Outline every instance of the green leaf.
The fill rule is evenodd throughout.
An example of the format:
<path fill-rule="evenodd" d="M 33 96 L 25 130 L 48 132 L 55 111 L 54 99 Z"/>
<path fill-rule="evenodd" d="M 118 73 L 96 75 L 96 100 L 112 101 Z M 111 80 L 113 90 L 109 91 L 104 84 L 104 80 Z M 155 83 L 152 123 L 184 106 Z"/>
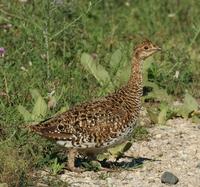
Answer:
<path fill-rule="evenodd" d="M 99 82 L 101 86 L 105 86 L 105 85 L 111 89 L 114 89 L 114 87 L 112 83 L 111 84 L 111 80 L 110 77 L 108 73 L 103 66 L 94 61 L 94 60 L 89 54 L 85 53 L 83 53 L 81 57 L 81 63 L 87 71 L 89 71 L 97 80 Z"/>
<path fill-rule="evenodd" d="M 195 123 L 199 124 L 200 122 L 200 118 L 197 116 L 192 116 L 192 122 Z"/>
<path fill-rule="evenodd" d="M 143 98 L 148 99 L 152 99 L 152 98 L 158 101 L 161 101 L 169 103 L 172 101 L 172 97 L 169 95 L 168 94 L 166 90 L 158 87 L 159 86 L 152 82 L 147 81 L 149 82 L 146 82 L 144 86 L 150 87 L 154 88 L 153 89 L 148 95 Z"/>
<path fill-rule="evenodd" d="M 117 145 L 114 147 L 108 149 L 107 152 L 100 154 L 97 155 L 97 159 L 101 161 L 105 159 L 108 159 L 112 157 L 112 158 L 116 158 L 122 156 L 124 152 L 126 152 L 131 147 L 132 143 L 129 141 L 125 141 L 127 142 Z"/>
<path fill-rule="evenodd" d="M 43 98 L 42 98 L 40 95 L 37 99 L 33 108 L 32 115 L 33 115 L 35 120 L 39 120 L 45 117 L 47 110 L 47 105 Z"/>
<path fill-rule="evenodd" d="M 116 69 L 120 67 L 120 63 L 122 58 L 122 53 L 120 49 L 118 49 L 112 54 L 110 62 L 110 66 L 114 69 Z"/>
<path fill-rule="evenodd" d="M 129 150 L 132 145 L 132 142 L 128 141 L 125 145 L 122 150 L 123 153 Z"/>
<path fill-rule="evenodd" d="M 158 122 L 158 116 L 159 112 L 157 107 L 152 107 L 154 106 L 150 107 L 147 109 L 147 110 L 152 123 L 157 124 Z"/>
<path fill-rule="evenodd" d="M 188 118 L 190 113 L 197 110 L 198 108 L 198 104 L 196 100 L 193 96 L 188 93 L 186 93 L 184 99 L 184 101 L 183 106 L 182 104 L 179 108 L 178 106 L 177 113 L 180 114 L 182 117 L 187 118 Z"/>
<path fill-rule="evenodd" d="M 23 116 L 25 122 L 26 121 L 27 122 L 32 120 L 32 114 L 27 110 L 26 109 L 26 108 L 21 105 L 20 104 L 17 108 L 21 115 Z"/>
<path fill-rule="evenodd" d="M 116 85 L 120 85 L 128 81 L 129 78 L 131 73 L 131 69 L 129 64 L 124 67 L 120 68 L 117 72 L 115 76 L 115 83 Z"/>
<path fill-rule="evenodd" d="M 85 170 L 92 171 L 99 171 L 101 168 L 101 164 L 97 161 L 90 161 L 89 163 L 85 162 L 82 163 L 82 165 L 87 169 Z"/>
<path fill-rule="evenodd" d="M 36 89 L 30 89 L 30 94 L 31 92 L 32 98 L 34 99 L 35 103 L 40 96 L 41 98 L 41 96 L 38 90 Z"/>
<path fill-rule="evenodd" d="M 106 160 L 110 158 L 111 156 L 111 154 L 107 152 L 100 154 L 97 155 L 97 160 L 102 161 L 106 159 Z"/>
<path fill-rule="evenodd" d="M 52 174 L 55 175 L 59 173 L 60 171 L 61 173 L 61 171 L 64 167 L 64 166 L 63 162 L 62 164 L 59 163 L 57 158 L 55 158 L 53 162 L 50 166 Z"/>
<path fill-rule="evenodd" d="M 57 115 L 67 111 L 68 109 L 69 111 L 69 106 L 68 105 L 64 107 L 60 107 L 62 108 L 54 115 Z"/>
<path fill-rule="evenodd" d="M 198 104 L 196 100 L 193 96 L 188 93 L 185 94 L 184 102 L 184 106 L 186 106 L 189 112 L 190 111 L 191 112 L 197 110 L 198 108 Z"/>
<path fill-rule="evenodd" d="M 108 150 L 110 154 L 116 157 L 117 157 L 121 155 L 131 147 L 132 143 L 128 141 L 124 143 L 123 144 L 117 145 L 116 146 L 109 149 Z"/>
<path fill-rule="evenodd" d="M 158 116 L 158 124 L 163 125 L 165 124 L 167 119 L 167 115 L 168 109 L 169 109 L 167 105 L 162 105 L 161 108 L 161 110 Z"/>
<path fill-rule="evenodd" d="M 148 82 L 148 70 L 152 65 L 153 61 L 152 57 L 151 59 L 149 59 L 142 64 L 142 68 L 143 80 L 144 84 L 147 80 Z"/>

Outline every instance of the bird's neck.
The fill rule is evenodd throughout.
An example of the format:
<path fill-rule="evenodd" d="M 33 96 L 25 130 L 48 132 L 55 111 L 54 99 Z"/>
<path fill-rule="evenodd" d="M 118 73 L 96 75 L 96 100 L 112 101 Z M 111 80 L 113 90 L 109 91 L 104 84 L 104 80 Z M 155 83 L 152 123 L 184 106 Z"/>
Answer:
<path fill-rule="evenodd" d="M 135 120 L 138 118 L 141 106 L 142 87 L 142 79 L 141 64 L 141 60 L 134 55 L 132 59 L 131 75 L 129 80 L 127 84 L 116 92 L 113 96 L 113 93 L 110 98 L 110 95 L 109 98 L 115 103 L 119 102 L 123 108 L 124 108 L 129 112 L 130 116 L 129 120 Z"/>
<path fill-rule="evenodd" d="M 126 102 L 126 107 L 129 111 L 131 115 L 133 120 L 134 120 L 138 118 L 141 106 L 142 87 L 142 79 L 141 64 L 141 60 L 137 58 L 134 56 L 132 59 L 132 63 L 131 74 L 130 78 L 127 84 L 124 89 L 124 94 L 126 95 L 125 104 Z"/>
<path fill-rule="evenodd" d="M 137 97 L 141 97 L 142 95 L 142 70 L 141 63 L 142 65 L 141 59 L 138 58 L 134 55 L 132 59 L 131 74 L 130 78 L 128 82 L 127 87 L 131 92 L 130 93 L 131 95 L 135 95 Z"/>

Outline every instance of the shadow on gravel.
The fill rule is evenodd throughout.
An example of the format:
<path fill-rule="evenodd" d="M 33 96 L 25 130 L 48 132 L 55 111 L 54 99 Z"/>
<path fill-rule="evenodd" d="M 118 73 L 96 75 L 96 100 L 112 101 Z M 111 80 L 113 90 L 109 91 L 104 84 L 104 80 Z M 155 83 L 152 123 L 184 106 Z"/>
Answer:
<path fill-rule="evenodd" d="M 121 158 L 115 161 L 106 161 L 108 160 L 99 161 L 99 162 L 103 168 L 113 169 L 114 170 L 129 169 L 133 169 L 137 168 L 142 167 L 145 161 L 149 161 L 151 162 L 158 161 L 158 160 L 142 157 L 136 158 L 124 156 L 124 157 Z M 75 163 L 76 167 L 80 167 L 83 166 L 82 163 L 88 163 L 91 161 L 89 160 L 84 158 L 78 158 Z M 94 169 L 89 168 L 92 170 Z"/>
<path fill-rule="evenodd" d="M 132 169 L 140 167 L 142 167 L 142 165 L 143 165 L 145 161 L 152 161 L 150 162 L 156 161 L 156 160 L 148 158 L 141 157 L 137 158 L 128 157 L 124 157 L 122 158 L 121 158 L 117 161 L 113 162 L 105 161 L 101 162 L 102 167 L 110 168 L 123 169 Z"/>

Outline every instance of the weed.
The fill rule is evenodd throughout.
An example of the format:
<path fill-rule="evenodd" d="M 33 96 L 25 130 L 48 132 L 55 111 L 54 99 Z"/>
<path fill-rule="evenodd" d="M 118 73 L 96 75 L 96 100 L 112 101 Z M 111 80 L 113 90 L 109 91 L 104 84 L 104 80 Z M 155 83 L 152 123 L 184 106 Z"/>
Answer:
<path fill-rule="evenodd" d="M 89 163 L 87 162 L 83 162 L 82 165 L 84 166 L 86 170 L 91 171 L 99 171 L 101 168 L 101 164 L 97 161 L 90 161 Z"/>
<path fill-rule="evenodd" d="M 58 163 L 58 159 L 56 157 L 50 166 L 50 169 L 53 175 L 55 175 L 61 172 L 64 167 L 64 166 L 63 162 L 62 164 Z"/>

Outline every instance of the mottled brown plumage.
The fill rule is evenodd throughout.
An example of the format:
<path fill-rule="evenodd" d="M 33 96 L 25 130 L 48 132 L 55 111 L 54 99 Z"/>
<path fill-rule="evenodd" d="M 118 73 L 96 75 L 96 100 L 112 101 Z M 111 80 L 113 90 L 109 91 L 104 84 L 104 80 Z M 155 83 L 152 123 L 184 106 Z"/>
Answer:
<path fill-rule="evenodd" d="M 68 150 L 68 167 L 71 171 L 75 171 L 74 163 L 74 159 L 77 153 L 77 152 L 89 155 L 94 155 L 105 150 L 110 147 L 123 142 L 130 136 L 134 128 L 139 115 L 141 104 L 140 98 L 142 94 L 142 78 L 141 69 L 142 61 L 160 49 L 159 47 L 154 45 L 149 41 L 145 41 L 134 49 L 132 61 L 132 71 L 131 76 L 127 84 L 114 93 L 95 101 L 85 103 L 75 106 L 69 110 L 61 114 L 44 121 L 36 125 L 31 126 L 30 129 L 47 138 L 55 140 L 59 144 L 67 148 Z"/>

